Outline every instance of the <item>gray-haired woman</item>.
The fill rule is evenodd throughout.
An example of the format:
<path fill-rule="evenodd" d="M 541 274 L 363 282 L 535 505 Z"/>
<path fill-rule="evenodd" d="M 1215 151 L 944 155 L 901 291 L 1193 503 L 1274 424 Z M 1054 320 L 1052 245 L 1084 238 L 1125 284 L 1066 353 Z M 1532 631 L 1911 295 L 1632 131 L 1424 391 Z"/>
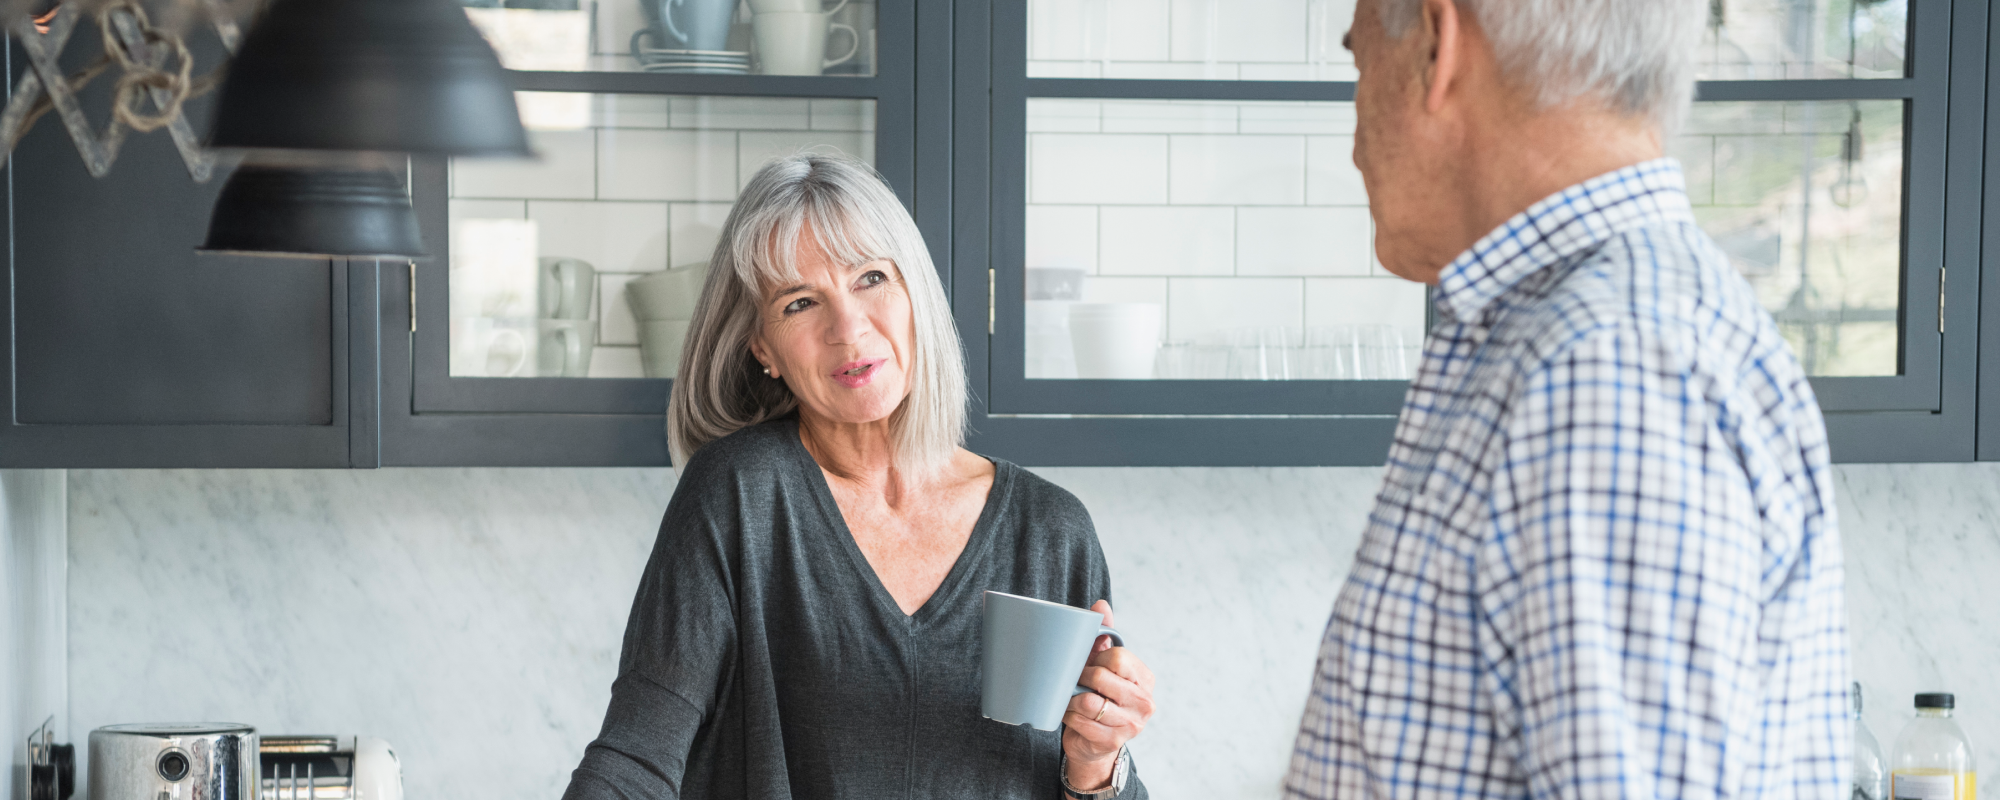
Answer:
<path fill-rule="evenodd" d="M 566 800 L 659 798 L 1144 798 L 1123 747 L 1153 716 L 1152 674 L 1138 657 L 1101 639 L 1079 682 L 1093 691 L 1072 698 L 1060 736 L 981 718 L 978 626 L 984 589 L 1095 608 L 1111 622 L 1108 573 L 1088 514 L 1074 496 L 1012 465 L 975 455 L 961 447 L 966 399 L 962 354 L 940 282 L 913 221 L 871 168 L 845 159 L 803 154 L 767 164 L 750 182 L 726 222 L 690 332 L 668 412 L 668 435 L 681 474 L 632 609 L 605 725 L 573 775 Z"/>

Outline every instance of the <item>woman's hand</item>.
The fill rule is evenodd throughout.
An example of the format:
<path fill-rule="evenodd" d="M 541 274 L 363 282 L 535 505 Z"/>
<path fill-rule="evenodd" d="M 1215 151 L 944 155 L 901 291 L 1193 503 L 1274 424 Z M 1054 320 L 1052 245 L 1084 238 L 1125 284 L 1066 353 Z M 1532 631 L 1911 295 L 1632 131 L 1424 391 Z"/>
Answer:
<path fill-rule="evenodd" d="M 1062 745 L 1067 758 L 1068 782 L 1081 791 L 1100 788 L 1110 784 L 1115 760 L 1124 744 L 1139 734 L 1155 712 L 1152 696 L 1155 677 L 1141 659 L 1126 648 L 1111 646 L 1109 636 L 1099 636 L 1079 683 L 1092 691 L 1072 697 L 1063 719 Z M 1110 604 L 1101 599 L 1091 607 L 1103 615 L 1105 626 L 1114 626 Z"/>

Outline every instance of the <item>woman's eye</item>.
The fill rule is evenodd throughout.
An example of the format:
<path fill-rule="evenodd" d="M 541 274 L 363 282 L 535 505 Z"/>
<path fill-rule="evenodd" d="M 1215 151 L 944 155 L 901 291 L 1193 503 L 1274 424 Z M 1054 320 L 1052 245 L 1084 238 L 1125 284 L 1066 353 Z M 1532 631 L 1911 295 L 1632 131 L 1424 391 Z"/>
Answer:
<path fill-rule="evenodd" d="M 789 314 L 804 310 L 809 307 L 812 302 L 809 298 L 798 298 L 782 308 L 783 313 Z"/>
<path fill-rule="evenodd" d="M 874 286 L 888 281 L 886 274 L 880 271 L 871 271 L 863 275 L 860 281 L 863 286 Z"/>

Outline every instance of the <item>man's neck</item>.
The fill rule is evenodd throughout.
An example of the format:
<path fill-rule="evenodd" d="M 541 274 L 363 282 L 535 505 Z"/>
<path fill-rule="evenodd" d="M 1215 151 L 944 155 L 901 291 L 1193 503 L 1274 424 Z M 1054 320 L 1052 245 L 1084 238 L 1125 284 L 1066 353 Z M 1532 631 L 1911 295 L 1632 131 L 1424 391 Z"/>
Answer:
<path fill-rule="evenodd" d="M 1663 149 L 1657 129 L 1648 123 L 1605 113 L 1587 113 L 1566 109 L 1534 114 L 1485 126 L 1470 136 L 1461 169 L 1466 180 L 1452 212 L 1460 220 L 1453 254 L 1465 251 L 1493 230 L 1540 201 L 1567 188 L 1618 169 L 1662 157 Z M 1435 266 L 1426 283 L 1436 283 L 1450 258 Z"/>

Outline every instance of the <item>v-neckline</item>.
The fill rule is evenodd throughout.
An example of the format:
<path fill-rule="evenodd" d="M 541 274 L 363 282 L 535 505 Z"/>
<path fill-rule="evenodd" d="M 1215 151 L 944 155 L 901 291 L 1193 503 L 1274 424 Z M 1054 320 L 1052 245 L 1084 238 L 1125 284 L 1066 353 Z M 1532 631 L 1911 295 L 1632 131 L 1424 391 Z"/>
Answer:
<path fill-rule="evenodd" d="M 947 606 L 958 593 L 977 559 L 983 555 L 1002 510 L 1006 494 L 1011 491 L 1013 476 L 1006 462 L 989 458 L 995 469 L 994 478 L 980 513 L 967 540 L 946 576 L 916 612 L 906 614 L 862 551 L 847 525 L 822 469 L 803 444 L 798 425 L 794 419 L 789 441 L 815 495 L 826 521 L 835 532 L 852 565 L 869 586 L 879 610 L 907 624 L 922 625 L 939 613 L 938 609 Z"/>

